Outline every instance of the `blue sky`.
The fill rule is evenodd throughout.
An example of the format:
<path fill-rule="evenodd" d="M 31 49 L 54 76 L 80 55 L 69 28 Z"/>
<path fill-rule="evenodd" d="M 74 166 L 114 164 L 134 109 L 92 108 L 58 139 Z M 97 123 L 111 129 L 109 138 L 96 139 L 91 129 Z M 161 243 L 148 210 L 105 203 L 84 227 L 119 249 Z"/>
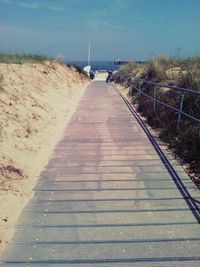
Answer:
<path fill-rule="evenodd" d="M 178 54 L 183 57 L 200 55 L 200 0 L 56 0 L 0 0 L 0 51 L 5 52 L 27 52 L 44 54 L 53 56 L 62 55 L 67 61 L 76 60 L 87 60 L 88 43 L 91 42 L 91 56 L 93 60 L 113 60 L 120 59 L 129 60 L 133 59 L 144 60 L 152 56 L 156 56 L 162 54 L 168 54 L 173 56 Z"/>

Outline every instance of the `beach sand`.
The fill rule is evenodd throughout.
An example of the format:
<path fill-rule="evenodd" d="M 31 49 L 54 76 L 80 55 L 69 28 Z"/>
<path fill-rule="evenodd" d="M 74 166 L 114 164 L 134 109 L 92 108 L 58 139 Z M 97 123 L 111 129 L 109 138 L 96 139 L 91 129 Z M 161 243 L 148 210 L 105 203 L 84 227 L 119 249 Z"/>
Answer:
<path fill-rule="evenodd" d="M 51 153 L 56 143 L 59 139 L 72 114 L 73 114 L 86 86 L 89 82 L 85 76 L 81 76 L 74 68 L 66 66 L 57 62 L 45 62 L 41 64 L 24 64 L 20 65 L 14 64 L 0 64 L 0 254 L 5 248 L 8 241 L 12 238 L 17 221 L 22 210 L 33 194 L 33 188 L 36 183 L 40 173 L 43 168 L 47 163 Z"/>

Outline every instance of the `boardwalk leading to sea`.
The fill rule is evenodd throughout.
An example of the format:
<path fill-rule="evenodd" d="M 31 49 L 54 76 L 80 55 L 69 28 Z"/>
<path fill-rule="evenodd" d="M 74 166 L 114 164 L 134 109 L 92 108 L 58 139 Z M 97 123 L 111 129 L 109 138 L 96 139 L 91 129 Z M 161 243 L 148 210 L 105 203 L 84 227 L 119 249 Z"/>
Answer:
<path fill-rule="evenodd" d="M 62 139 L 58 142 L 46 168 L 42 173 L 35 189 L 35 195 L 23 212 L 19 220 L 14 237 L 3 256 L 2 266 L 68 266 L 91 267 L 113 266 L 117 267 L 134 266 L 166 266 L 200 266 L 200 227 L 195 217 L 182 196 L 165 166 L 141 127 L 114 89 L 103 81 L 94 81 L 88 87 L 71 121 L 64 131 Z M 176 166 L 178 172 L 180 167 Z"/>

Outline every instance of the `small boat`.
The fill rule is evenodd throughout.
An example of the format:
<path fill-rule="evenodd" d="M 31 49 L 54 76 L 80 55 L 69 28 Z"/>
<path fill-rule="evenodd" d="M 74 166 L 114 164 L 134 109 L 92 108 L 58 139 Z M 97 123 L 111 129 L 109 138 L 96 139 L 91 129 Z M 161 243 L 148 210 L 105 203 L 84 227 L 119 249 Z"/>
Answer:
<path fill-rule="evenodd" d="M 124 65 L 130 62 L 131 61 L 118 60 L 113 62 L 115 63 L 113 64 L 118 65 Z"/>

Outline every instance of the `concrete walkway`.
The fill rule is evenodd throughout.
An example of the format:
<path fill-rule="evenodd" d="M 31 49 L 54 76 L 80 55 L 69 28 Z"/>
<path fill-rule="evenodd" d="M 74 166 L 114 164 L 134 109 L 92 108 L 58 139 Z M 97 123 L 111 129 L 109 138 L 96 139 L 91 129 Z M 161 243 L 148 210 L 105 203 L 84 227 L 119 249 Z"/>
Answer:
<path fill-rule="evenodd" d="M 174 266 L 200 266 L 200 229 L 199 225 L 150 142 L 143 131 L 122 100 L 111 86 L 106 85 L 104 81 L 94 81 L 87 89 L 70 123 L 66 128 L 62 139 L 57 145 L 48 164 L 35 188 L 35 195 L 23 212 L 18 223 L 15 235 L 4 255 L 2 261 L 2 266 L 69 266 L 82 267 L 90 266 L 94 267 L 111 266 L 119 267 L 132 266 L 161 266 L 165 267 Z"/>

